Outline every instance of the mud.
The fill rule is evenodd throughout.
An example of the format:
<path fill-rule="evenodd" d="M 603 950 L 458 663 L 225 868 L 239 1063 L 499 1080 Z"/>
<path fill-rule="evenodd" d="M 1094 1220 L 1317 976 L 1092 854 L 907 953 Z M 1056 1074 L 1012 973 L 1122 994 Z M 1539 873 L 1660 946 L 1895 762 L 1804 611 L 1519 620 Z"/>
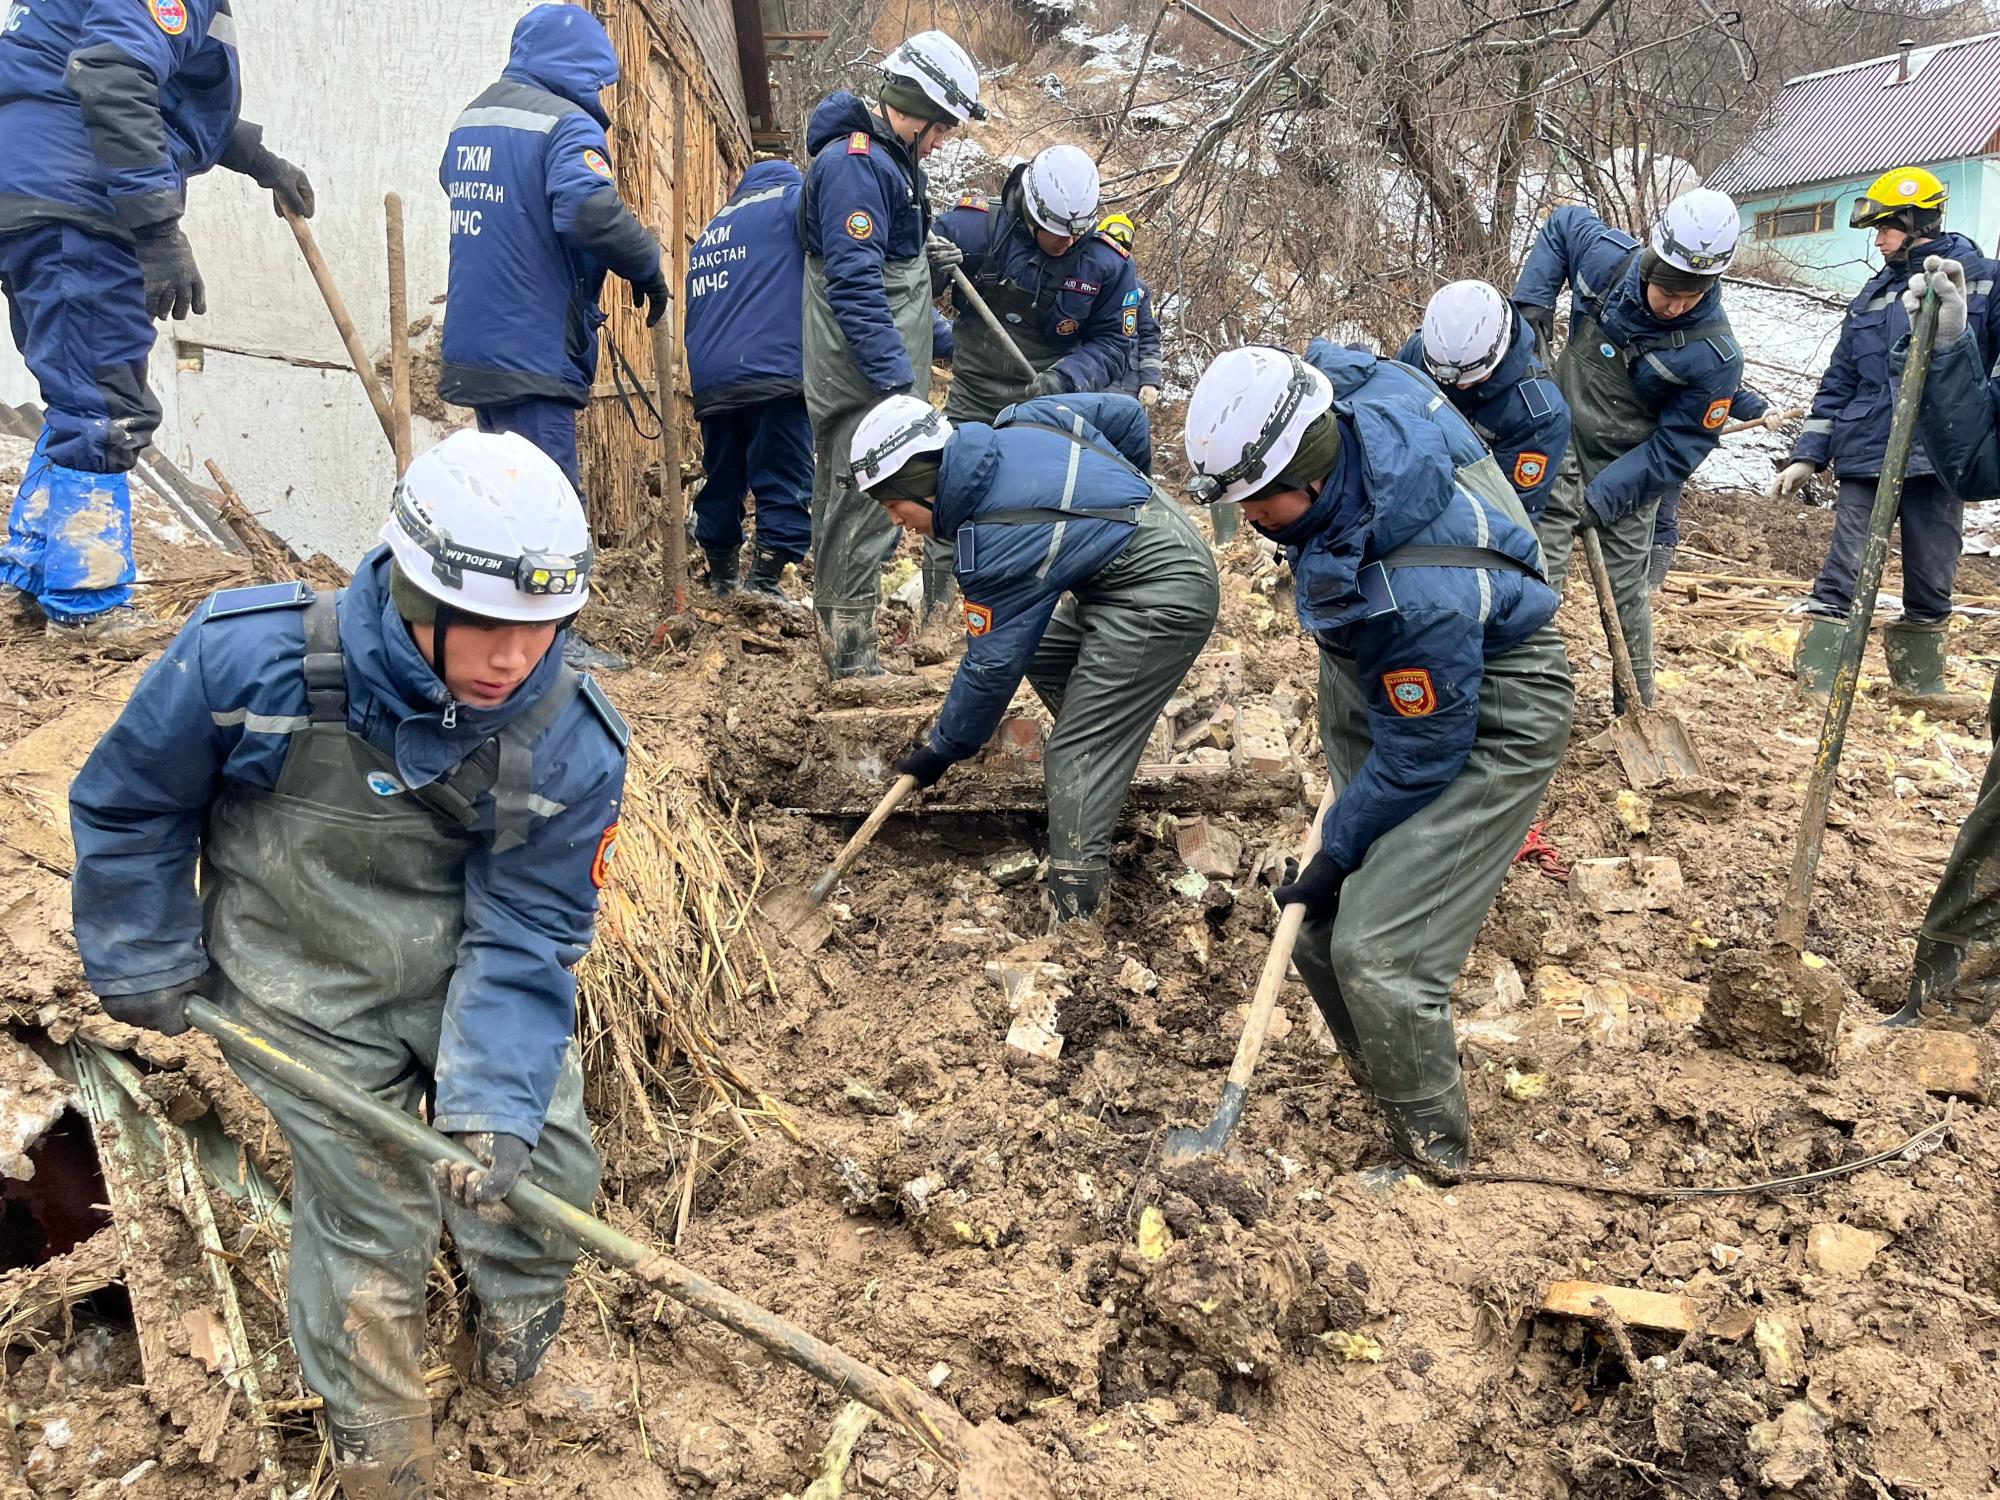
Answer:
<path fill-rule="evenodd" d="M 1652 1202 L 1616 1188 L 1717 1187 L 1827 1170 L 1911 1140 L 1946 1109 L 1890 1050 L 1851 1042 L 1902 998 L 1913 928 L 1986 764 L 1985 739 L 1894 707 L 1872 646 L 1838 784 L 1806 944 L 1835 978 L 1843 1038 L 1823 1072 L 1756 1057 L 1703 1005 L 1723 954 L 1767 947 L 1820 714 L 1786 679 L 1792 622 L 1765 598 L 1669 600 L 1660 615 L 1662 704 L 1687 720 L 1711 779 L 1636 796 L 1595 740 L 1609 721 L 1607 660 L 1581 585 L 1561 617 L 1580 686 L 1575 741 L 1542 812 L 1556 862 L 1644 853 L 1678 860 L 1684 883 L 1665 910 L 1595 916 L 1553 869 L 1517 864 L 1457 989 L 1479 1167 L 1604 1189 L 1518 1181 L 1372 1188 L 1354 1174 L 1388 1159 L 1373 1106 L 1351 1085 L 1297 985 L 1289 986 L 1228 1160 L 1195 1172 L 1160 1172 L 1164 1128 L 1208 1117 L 1276 917 L 1255 871 L 1300 835 L 1312 786 L 1285 812 L 1213 815 L 1245 847 L 1237 875 L 1186 895 L 1172 827 L 1154 810 L 1122 825 L 1107 919 L 1047 936 L 1040 881 L 998 884 L 988 864 L 1044 845 L 1033 814 L 913 812 L 894 819 L 832 897 L 833 939 L 815 954 L 768 942 L 768 975 L 721 1044 L 775 1098 L 804 1140 L 770 1129 L 703 1155 L 677 1259 L 1023 1443 L 1059 1497 L 1504 1495 L 1525 1500 L 1739 1494 L 1987 1496 L 2000 1481 L 1999 1121 L 1973 1098 L 1908 1156 L 1791 1192 Z M 442 1494 L 762 1498 L 805 1489 L 843 1399 L 625 1276 L 585 1266 L 543 1374 L 504 1400 L 448 1377 L 433 1386 Z M 807 626 L 770 612 L 710 605 L 682 642 L 655 641 L 655 558 L 613 555 L 593 635 L 638 658 L 611 689 L 649 752 L 707 792 L 717 821 L 734 805 L 768 880 L 811 878 L 859 820 L 797 809 L 865 807 L 923 715 L 835 715 L 822 700 Z M 12 724 L 50 723 L 49 751 L 0 778 L 8 1014 L 17 1027 L 94 1025 L 64 933 L 60 785 L 130 678 L 85 676 L 14 635 L 6 676 L 50 685 Z M 5 1385 L 25 1452 L 62 1418 L 93 1440 L 29 1481 L 34 1494 L 79 1494 L 153 1459 L 132 1495 L 227 1495 L 235 1478 L 190 1456 L 176 1391 L 149 1402 L 115 1319 L 105 1360 L 82 1327 L 11 1367 Z M 1314 657 L 1252 548 L 1230 548 L 1217 650 L 1239 650 L 1244 691 L 1297 690 L 1308 726 Z M 1703 1332 L 1677 1336 L 1539 1313 L 1548 1283 L 1573 1277 L 1683 1296 Z M 606 1187 L 605 1214 L 640 1239 L 667 1241 L 688 1179 L 678 1162 L 622 1151 Z M 913 1499 L 949 1492 L 950 1469 L 881 1422 L 855 1444 L 848 1492 Z M 179 1095 L 200 1096 L 250 1142 L 260 1126 L 201 1048 L 126 1037 Z M 238 1268 L 271 1400 L 303 1400 L 267 1291 L 260 1249 Z M 1012 1051 L 1005 970 L 1027 971 L 1053 1002 L 1058 1057 Z M 1037 768 L 1002 755 L 954 773 L 925 802 L 1033 789 Z M 1816 566 L 1809 531 L 1697 567 L 1737 575 Z M 1981 693 L 2000 625 L 1955 620 L 1951 686 Z M 1691 542 L 1727 552 L 1756 509 L 1731 497 L 1690 502 Z M 433 1278 L 431 1363 L 462 1357 L 462 1285 Z M 287 1473 L 302 1484 L 321 1454 L 308 1412 L 281 1415 Z M 686 1097 L 666 1056 L 658 1108 Z M 223 1204 L 225 1243 L 247 1232 Z"/>

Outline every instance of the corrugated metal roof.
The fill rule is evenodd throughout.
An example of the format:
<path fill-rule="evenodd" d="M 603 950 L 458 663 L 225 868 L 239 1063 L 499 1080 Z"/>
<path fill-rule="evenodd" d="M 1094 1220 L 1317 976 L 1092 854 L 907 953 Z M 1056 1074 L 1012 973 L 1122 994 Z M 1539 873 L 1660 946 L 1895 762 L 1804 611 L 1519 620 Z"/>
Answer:
<path fill-rule="evenodd" d="M 1708 184 L 1739 198 L 1803 184 L 1861 176 L 1906 164 L 1930 164 L 2000 151 L 2000 31 L 1912 51 L 1908 82 L 1896 83 L 1902 58 L 1895 54 L 1789 80 L 1756 134 L 1708 178 Z"/>

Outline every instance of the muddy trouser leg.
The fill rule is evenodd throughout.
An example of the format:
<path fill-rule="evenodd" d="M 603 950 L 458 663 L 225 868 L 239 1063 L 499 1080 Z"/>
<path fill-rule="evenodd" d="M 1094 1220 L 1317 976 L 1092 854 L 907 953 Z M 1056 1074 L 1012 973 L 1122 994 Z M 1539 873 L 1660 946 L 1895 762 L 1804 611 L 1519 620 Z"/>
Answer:
<path fill-rule="evenodd" d="M 1907 476 L 1899 508 L 1904 574 L 1904 619 L 1913 623 L 1932 623 L 1947 619 L 1951 613 L 1952 595 L 1962 550 L 1964 505 L 1950 494 L 1934 475 Z"/>
<path fill-rule="evenodd" d="M 868 407 L 859 405 L 814 414 L 815 465 L 811 505 L 814 606 L 818 617 L 821 654 L 831 677 L 877 672 L 875 621 L 881 568 L 896 539 L 896 527 L 881 506 L 853 485 L 847 455 L 852 436 Z"/>
<path fill-rule="evenodd" d="M 1835 520 L 1827 554 L 1811 590 L 1810 607 L 1817 613 L 1844 618 L 1851 604 L 1878 481 L 1875 476 L 1843 476 L 1838 481 L 1835 505 Z"/>
<path fill-rule="evenodd" d="M 1568 737 L 1573 689 L 1560 638 L 1551 624 L 1487 665 L 1479 696 L 1478 739 L 1461 773 L 1435 800 L 1378 839 L 1343 885 L 1336 919 L 1306 924 L 1293 958 L 1338 1041 L 1354 1038 L 1367 1084 L 1392 1113 L 1462 1091 L 1449 994 L 1536 811 Z M 1356 774 L 1370 747 L 1364 695 L 1350 662 L 1321 653 L 1320 726 L 1329 772 L 1342 787 Z"/>
<path fill-rule="evenodd" d="M 1059 921 L 1093 912 L 1108 874 L 1111 834 L 1158 716 L 1209 639 L 1219 604 L 1219 589 L 1207 546 L 1182 518 L 1167 526 L 1144 525 L 1125 553 L 1061 605 L 1028 675 L 1057 718 L 1043 757 L 1049 810 L 1050 891 Z"/>
<path fill-rule="evenodd" d="M 338 1462 L 365 1471 L 373 1482 L 362 1492 L 387 1496 L 428 1495 L 433 1462 L 429 1401 L 421 1378 L 426 1274 L 437 1249 L 441 1222 L 439 1194 L 426 1164 L 378 1142 L 317 1103 L 302 1099 L 233 1058 L 232 1067 L 272 1113 L 287 1139 L 293 1162 L 289 1330 L 307 1386 L 324 1399 Z M 405 1112 L 416 1112 L 429 1072 L 389 1024 L 386 1009 L 323 1018 L 253 1001 L 214 972 L 218 1008 L 311 1065 Z"/>
<path fill-rule="evenodd" d="M 955 597 L 956 587 L 952 571 L 954 556 L 953 545 L 934 538 L 925 538 L 923 542 L 921 571 L 922 597 L 921 621 L 928 621 L 939 611 L 949 609 Z"/>
<path fill-rule="evenodd" d="M 1575 542 L 1575 530 L 1585 508 L 1584 484 L 1573 453 L 1566 453 L 1561 463 L 1544 512 L 1536 522 L 1537 537 L 1542 551 L 1545 576 L 1560 598 L 1563 592 Z"/>
<path fill-rule="evenodd" d="M 1974 809 L 1964 822 L 1918 932 L 1915 958 L 1905 1006 L 1892 1020 L 1904 1024 L 1925 1021 L 1960 1027 L 1985 1026 L 2000 1006 L 2000 752 L 1990 759 Z M 1996 679 L 1989 711 L 1989 726 L 2000 726 L 2000 679 Z"/>

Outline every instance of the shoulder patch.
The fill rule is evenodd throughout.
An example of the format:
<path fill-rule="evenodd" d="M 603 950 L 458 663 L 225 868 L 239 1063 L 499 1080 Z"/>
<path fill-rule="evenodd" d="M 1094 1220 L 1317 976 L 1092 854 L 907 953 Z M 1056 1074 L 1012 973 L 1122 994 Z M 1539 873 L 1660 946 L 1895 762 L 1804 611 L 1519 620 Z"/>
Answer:
<path fill-rule="evenodd" d="M 598 717 L 622 754 L 631 740 L 629 726 L 595 680 L 587 673 L 580 676 L 580 695 Z"/>
<path fill-rule="evenodd" d="M 1129 338 L 1136 337 L 1137 317 L 1137 309 L 1133 307 L 1128 307 L 1123 310 L 1121 321 L 1121 331 L 1123 336 Z"/>
<path fill-rule="evenodd" d="M 1121 245 L 1107 234 L 1100 232 L 1096 236 L 1099 241 L 1108 246 L 1118 254 L 1121 259 L 1129 259 L 1132 252 Z"/>
<path fill-rule="evenodd" d="M 1437 708 L 1437 697 L 1431 677 L 1427 669 L 1394 669 L 1382 674 L 1382 683 L 1390 704 L 1399 715 L 1406 717 L 1427 716 Z"/>
<path fill-rule="evenodd" d="M 1081 277 L 1067 277 L 1060 286 L 1062 291 L 1094 296 L 1102 290 L 1101 284 Z"/>
<path fill-rule="evenodd" d="M 581 153 L 586 168 L 594 174 L 606 179 L 611 179 L 613 175 L 612 169 L 605 155 L 593 148 L 587 148 Z"/>
<path fill-rule="evenodd" d="M 314 597 L 314 591 L 301 581 L 249 586 L 219 591 L 213 597 L 207 619 L 211 620 L 234 617 L 268 611 L 302 607 Z"/>
<path fill-rule="evenodd" d="M 1702 425 L 1705 429 L 1712 430 L 1721 428 L 1728 420 L 1732 398 L 1724 397 L 1712 401 L 1707 408 L 1702 419 Z"/>
<path fill-rule="evenodd" d="M 1121 305 L 1127 307 L 1135 307 L 1139 305 L 1142 297 L 1141 289 L 1135 287 L 1125 295 Z"/>
<path fill-rule="evenodd" d="M 591 880 L 594 888 L 600 891 L 607 885 L 619 831 L 619 824 L 615 820 L 602 831 L 593 858 L 591 870 Z"/>
<path fill-rule="evenodd" d="M 846 154 L 867 156 L 870 152 L 871 142 L 869 134 L 865 131 L 854 131 L 849 137 Z"/>
<path fill-rule="evenodd" d="M 955 207 L 970 209 L 990 213 L 992 207 L 991 200 L 981 195 L 971 193 L 961 194 L 956 203 Z"/>
<path fill-rule="evenodd" d="M 178 36 L 186 32 L 189 22 L 189 12 L 186 0 L 148 0 L 148 7 L 155 22 L 161 31 L 171 36 Z"/>
<path fill-rule="evenodd" d="M 845 218 L 845 229 L 849 236 L 859 241 L 867 241 L 872 235 L 874 226 L 872 218 L 868 213 L 862 210 L 855 210 Z"/>
<path fill-rule="evenodd" d="M 1518 455 L 1513 466 L 1512 475 L 1513 482 L 1517 488 L 1531 488 L 1540 483 L 1547 473 L 1547 458 L 1545 454 L 1524 451 Z"/>
<path fill-rule="evenodd" d="M 968 637 L 978 637 L 990 632 L 993 624 L 992 609 L 966 600 L 961 600 Z"/>

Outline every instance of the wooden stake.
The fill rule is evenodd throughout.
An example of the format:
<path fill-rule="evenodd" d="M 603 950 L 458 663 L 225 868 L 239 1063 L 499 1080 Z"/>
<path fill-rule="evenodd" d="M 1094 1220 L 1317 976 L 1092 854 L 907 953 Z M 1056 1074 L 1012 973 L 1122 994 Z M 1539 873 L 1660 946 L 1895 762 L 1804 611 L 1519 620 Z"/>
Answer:
<path fill-rule="evenodd" d="M 388 397 L 382 390 L 360 340 L 353 321 L 334 281 L 330 270 L 306 222 L 287 210 L 281 209 L 340 335 L 352 366 L 361 383 L 385 435 L 393 446 L 395 442 L 394 420 Z"/>
<path fill-rule="evenodd" d="M 675 371 L 678 358 L 677 322 L 683 316 L 682 297 L 677 295 L 652 334 L 660 426 L 661 494 L 663 509 L 666 590 L 670 614 L 681 614 L 686 608 L 687 577 L 685 497 L 681 480 L 680 436 L 675 398 Z M 682 86 L 677 78 L 671 154 L 672 174 L 669 221 L 661 241 L 663 268 L 672 287 L 685 286 L 680 271 L 681 228 L 685 204 L 684 178 L 686 166 L 685 109 Z"/>
<path fill-rule="evenodd" d="M 390 434 L 399 476 L 406 471 L 413 455 L 412 436 L 411 354 L 409 345 L 405 243 L 402 199 L 393 191 L 384 198 L 387 240 L 388 312 L 390 326 L 391 386 L 393 426 Z"/>

